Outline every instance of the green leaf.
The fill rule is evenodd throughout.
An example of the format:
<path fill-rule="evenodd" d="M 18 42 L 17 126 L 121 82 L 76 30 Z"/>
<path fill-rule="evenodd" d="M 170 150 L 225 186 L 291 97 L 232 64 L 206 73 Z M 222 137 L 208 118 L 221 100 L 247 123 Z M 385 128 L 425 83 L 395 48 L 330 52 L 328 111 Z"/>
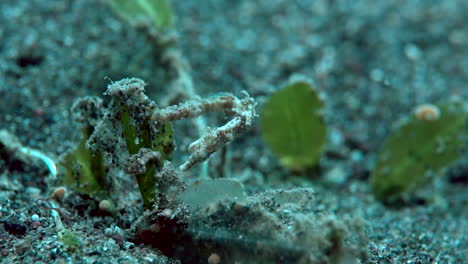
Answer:
<path fill-rule="evenodd" d="M 383 145 L 378 155 L 377 164 L 371 176 L 371 181 L 374 194 L 378 200 L 387 201 L 396 198 L 409 191 L 425 183 L 434 175 L 438 174 L 440 170 L 447 167 L 461 156 L 464 147 L 465 149 L 468 143 L 467 126 L 467 114 L 461 103 L 447 103 L 449 104 L 439 105 L 440 113 L 440 117 L 435 120 L 419 120 L 414 116 L 404 123 L 395 131 L 390 136 Z"/>
<path fill-rule="evenodd" d="M 67 154 L 61 162 L 60 164 L 64 170 L 64 175 L 63 180 L 64 184 L 71 187 L 79 192 L 101 199 L 108 197 L 108 188 L 107 175 L 102 153 L 92 153 L 92 151 L 86 147 L 86 142 L 94 129 L 88 126 L 82 129 L 82 138 L 75 150 Z"/>
<path fill-rule="evenodd" d="M 327 128 L 321 116 L 323 107 L 323 103 L 309 82 L 305 81 L 296 81 L 282 88 L 273 94 L 265 105 L 262 112 L 261 117 L 262 136 L 264 140 L 278 157 L 284 166 L 291 169 L 304 169 L 315 166 L 319 161 L 323 151 L 326 140 Z"/>
<path fill-rule="evenodd" d="M 58 233 L 60 241 L 67 246 L 73 248 L 77 248 L 81 246 L 81 242 L 80 241 L 72 231 L 68 229 L 63 229 Z"/>
<path fill-rule="evenodd" d="M 167 0 L 108 0 L 110 4 L 114 9 L 116 11 L 130 23 L 134 26 L 140 24 L 150 21 L 152 25 L 157 32 L 170 30 L 173 26 L 173 17 L 172 10 Z"/>

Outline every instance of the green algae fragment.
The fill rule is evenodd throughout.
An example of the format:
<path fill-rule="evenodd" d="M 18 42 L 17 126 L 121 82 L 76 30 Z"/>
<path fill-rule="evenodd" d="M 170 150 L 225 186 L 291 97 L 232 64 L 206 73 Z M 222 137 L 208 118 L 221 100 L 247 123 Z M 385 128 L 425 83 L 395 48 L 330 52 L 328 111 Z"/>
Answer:
<path fill-rule="evenodd" d="M 101 199 L 108 197 L 108 186 L 106 169 L 104 164 L 103 153 L 94 153 L 86 147 L 86 142 L 94 129 L 90 127 L 86 127 L 82 129 L 82 138 L 74 151 L 71 152 L 66 155 L 60 164 L 64 171 L 63 180 L 64 184 L 71 187 L 77 191 Z"/>
<path fill-rule="evenodd" d="M 141 24 L 145 24 L 148 20 L 157 32 L 170 30 L 173 26 L 173 17 L 172 10 L 168 1 L 166 0 L 108 0 L 108 1 L 115 11 L 120 15 L 125 18 L 128 22 L 134 26 Z"/>
<path fill-rule="evenodd" d="M 265 105 L 262 112 L 261 117 L 262 137 L 279 159 L 284 166 L 290 169 L 295 169 L 300 170 L 312 167 L 318 164 L 323 151 L 326 140 L 327 128 L 322 118 L 321 114 L 324 104 L 309 82 L 302 80 L 290 83 L 273 94 Z"/>
<path fill-rule="evenodd" d="M 420 120 L 413 116 L 405 122 L 401 124 L 397 130 L 393 132 L 383 145 L 378 155 L 376 166 L 371 175 L 371 182 L 374 194 L 377 199 L 387 202 L 401 197 L 402 194 L 407 193 L 424 184 L 433 176 L 439 174 L 441 170 L 448 167 L 455 161 L 462 156 L 462 152 L 466 149 L 468 141 L 467 121 L 468 117 L 466 110 L 461 102 L 454 102 L 446 104 L 438 105 L 440 113 L 440 118 L 433 120 Z"/>
<path fill-rule="evenodd" d="M 77 248 L 81 246 L 81 242 L 80 241 L 72 231 L 68 229 L 63 229 L 58 233 L 60 241 L 65 245 L 71 248 Z"/>
<path fill-rule="evenodd" d="M 81 124 L 81 128 L 82 136 L 80 141 L 74 149 L 64 155 L 60 161 L 59 166 L 61 173 L 61 180 L 63 184 L 83 194 L 87 194 L 98 199 L 108 199 L 109 182 L 103 152 L 90 149 L 87 142 L 94 132 L 97 125 L 103 116 L 102 109 L 102 101 L 99 97 L 86 96 L 75 101 L 72 107 L 72 113 L 75 120 Z"/>

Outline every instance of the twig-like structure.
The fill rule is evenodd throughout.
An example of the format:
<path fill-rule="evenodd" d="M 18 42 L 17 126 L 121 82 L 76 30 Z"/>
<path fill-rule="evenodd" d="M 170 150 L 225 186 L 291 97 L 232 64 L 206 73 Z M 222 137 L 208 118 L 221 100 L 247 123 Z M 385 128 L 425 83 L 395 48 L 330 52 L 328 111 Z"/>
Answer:
<path fill-rule="evenodd" d="M 33 166 L 38 166 L 36 160 L 40 161 L 45 164 L 49 172 L 51 178 L 55 179 L 57 175 L 57 168 L 55 163 L 53 159 L 41 151 L 24 146 L 15 136 L 7 131 L 2 129 L 0 132 L 0 152 L 4 152 L 7 159 L 5 160 L 12 162 L 19 162 L 22 164 L 30 164 Z"/>
<path fill-rule="evenodd" d="M 152 121 L 170 121 L 197 117 L 207 112 L 221 112 L 234 117 L 224 125 L 215 129 L 211 129 L 208 133 L 190 144 L 188 148 L 191 154 L 188 160 L 178 167 L 181 171 L 186 171 L 196 164 L 204 161 L 214 152 L 227 144 L 234 139 L 234 136 L 250 128 L 256 116 L 255 107 L 255 101 L 245 92 L 245 98 L 240 99 L 231 94 L 224 93 L 205 99 L 197 99 L 185 102 L 178 105 L 156 110 L 152 116 Z"/>
<path fill-rule="evenodd" d="M 172 94 L 172 98 L 167 101 L 173 100 L 179 97 L 184 100 L 187 99 L 196 98 L 197 94 L 195 93 L 195 89 L 193 80 L 190 73 L 190 64 L 189 62 L 178 49 L 173 49 L 169 48 L 165 50 L 163 56 L 163 60 L 168 62 L 168 63 L 175 72 L 175 78 L 172 82 L 170 89 L 173 93 Z M 194 124 L 199 136 L 203 136 L 204 129 L 206 126 L 206 121 L 203 116 L 199 116 L 193 120 L 193 124 Z M 200 178 L 207 178 L 209 169 L 208 166 L 208 160 L 201 164 L 200 171 Z"/>

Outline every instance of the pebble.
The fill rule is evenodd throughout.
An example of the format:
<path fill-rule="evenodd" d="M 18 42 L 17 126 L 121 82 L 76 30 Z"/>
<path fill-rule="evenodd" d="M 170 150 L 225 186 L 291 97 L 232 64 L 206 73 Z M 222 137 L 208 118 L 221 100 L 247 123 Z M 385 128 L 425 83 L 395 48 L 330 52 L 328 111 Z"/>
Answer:
<path fill-rule="evenodd" d="M 114 232 L 112 228 L 107 228 L 104 230 L 104 234 L 109 237 L 114 235 Z"/>
<path fill-rule="evenodd" d="M 30 195 L 35 196 L 39 196 L 41 194 L 41 190 L 39 188 L 33 187 L 28 187 L 25 189 L 26 193 L 28 193 Z"/>
<path fill-rule="evenodd" d="M 344 137 L 340 131 L 338 129 L 334 128 L 332 129 L 331 130 L 329 136 L 330 142 L 331 140 L 332 145 L 339 146 L 341 146 L 344 142 Z"/>
<path fill-rule="evenodd" d="M 384 73 L 381 69 L 375 68 L 376 69 L 372 69 L 370 73 L 370 77 L 373 81 L 378 82 L 379 82 L 383 81 L 384 77 Z"/>
<path fill-rule="evenodd" d="M 458 45 L 461 46 L 466 43 L 467 39 L 467 37 L 466 33 L 462 30 L 456 30 L 452 32 L 451 32 L 448 38 L 449 38 L 449 42 L 454 45 Z"/>
<path fill-rule="evenodd" d="M 31 220 L 35 222 L 38 221 L 39 221 L 39 216 L 37 214 L 33 214 L 31 217 Z"/>
<path fill-rule="evenodd" d="M 348 175 L 342 166 L 339 166 L 335 167 L 328 172 L 326 173 L 325 177 L 329 182 L 337 184 L 341 184 L 345 182 L 348 176 Z"/>
<path fill-rule="evenodd" d="M 54 191 L 52 195 L 52 196 L 55 200 L 59 200 L 63 198 L 65 195 L 67 190 L 65 186 L 64 188 L 63 186 L 61 187 L 57 187 Z"/>
<path fill-rule="evenodd" d="M 208 263 L 211 264 L 219 264 L 221 261 L 221 259 L 219 255 L 215 253 L 213 253 L 209 256 L 208 261 Z"/>
<path fill-rule="evenodd" d="M 41 224 L 40 222 L 36 221 L 34 221 L 31 225 L 31 227 L 35 229 L 39 227 Z"/>
<path fill-rule="evenodd" d="M 106 211 L 111 211 L 112 209 L 112 205 L 110 201 L 106 200 L 102 200 L 101 202 L 100 200 L 99 207 L 100 209 Z"/>
<path fill-rule="evenodd" d="M 416 60 L 420 58 L 422 54 L 422 52 L 418 46 L 414 44 L 407 44 L 404 49 L 405 49 L 405 54 L 408 58 L 412 60 Z"/>
<path fill-rule="evenodd" d="M 134 243 L 130 242 L 124 242 L 124 248 L 127 250 L 132 248 L 136 245 Z"/>
<path fill-rule="evenodd" d="M 362 152 L 358 150 L 355 150 L 351 152 L 351 157 L 350 155 L 351 161 L 352 161 L 357 163 L 362 161 L 363 159 L 363 154 Z"/>

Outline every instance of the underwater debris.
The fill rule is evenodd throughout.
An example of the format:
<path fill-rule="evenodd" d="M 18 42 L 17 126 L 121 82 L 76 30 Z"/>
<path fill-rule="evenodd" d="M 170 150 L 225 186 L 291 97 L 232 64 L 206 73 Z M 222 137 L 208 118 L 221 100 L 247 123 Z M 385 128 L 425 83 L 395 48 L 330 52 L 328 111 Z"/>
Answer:
<path fill-rule="evenodd" d="M 98 207 L 102 210 L 107 212 L 111 213 L 115 210 L 114 206 L 111 201 L 107 200 L 101 200 L 99 203 Z"/>
<path fill-rule="evenodd" d="M 261 114 L 261 118 L 262 138 L 276 155 L 284 166 L 290 169 L 297 170 L 302 170 L 317 165 L 323 152 L 326 140 L 327 128 L 322 118 L 323 105 L 323 101 L 318 95 L 309 81 L 303 79 L 292 81 L 277 91 L 270 97 L 265 105 Z"/>
<path fill-rule="evenodd" d="M 371 183 L 375 197 L 379 200 L 387 202 L 401 198 L 403 194 L 408 194 L 416 188 L 428 182 L 434 176 L 440 174 L 441 170 L 445 169 L 462 156 L 468 145 L 467 123 L 468 119 L 466 108 L 462 102 L 456 101 L 434 106 L 425 105 L 417 109 L 412 117 L 402 123 L 386 140 L 378 154 L 377 164 L 371 175 Z"/>
<path fill-rule="evenodd" d="M 189 206 L 174 216 L 172 221 L 176 223 L 168 226 L 164 218 L 156 218 L 159 228 L 153 236 L 158 237 L 166 232 L 171 232 L 165 236 L 172 237 L 165 242 L 170 244 L 164 253 L 185 263 L 191 263 L 209 258 L 215 252 L 224 263 L 304 263 L 356 263 L 357 259 L 366 260 L 365 245 L 366 241 L 361 220 L 355 219 L 338 219 L 332 214 L 327 215 L 310 211 L 313 194 L 311 190 L 302 189 L 296 192 L 280 190 L 261 193 L 246 198 L 242 201 L 236 201 L 231 198 L 220 201 L 216 199 L 205 208 Z M 301 205 L 291 202 L 297 198 L 305 203 Z M 203 192 L 198 194 L 203 195 L 209 199 L 209 193 Z M 279 196 L 283 197 L 279 203 L 275 198 Z M 156 240 L 154 245 L 158 247 Z"/>
<path fill-rule="evenodd" d="M 67 246 L 71 249 L 74 249 L 80 247 L 82 243 L 81 242 L 73 232 L 69 229 L 64 229 L 60 231 L 59 230 L 58 235 L 60 240 L 63 244 Z"/>
<path fill-rule="evenodd" d="M 415 117 L 419 120 L 423 120 L 430 121 L 436 120 L 440 118 L 440 112 L 439 108 L 435 105 L 429 104 L 423 104 L 418 106 L 417 106 L 414 112 Z"/>
<path fill-rule="evenodd" d="M 221 257 L 217 254 L 216 253 L 212 253 L 208 258 L 208 260 L 207 260 L 209 264 L 217 264 L 221 263 Z"/>
<path fill-rule="evenodd" d="M 184 191 L 180 195 L 182 202 L 192 210 L 202 210 L 207 208 L 214 204 L 227 200 L 234 202 L 245 202 L 246 196 L 243 185 L 238 181 L 230 179 L 201 179 L 194 184 L 188 185 Z"/>
<path fill-rule="evenodd" d="M 110 84 L 105 94 L 110 95 L 112 99 L 107 109 L 107 114 L 99 130 L 91 140 L 89 144 L 98 144 L 99 136 L 105 133 L 118 136 L 121 132 L 123 138 L 125 150 L 120 158 L 125 165 L 122 169 L 135 175 L 144 203 L 145 207 L 151 209 L 157 194 L 155 187 L 157 183 L 156 172 L 161 169 L 163 160 L 169 160 L 175 147 L 173 139 L 173 131 L 171 122 L 154 122 L 151 118 L 152 113 L 157 109 L 157 105 L 144 94 L 145 81 L 134 79 L 126 79 Z M 132 166 L 136 161 L 145 165 L 141 171 L 131 171 Z M 158 153 L 148 157 L 153 152 Z"/>
<path fill-rule="evenodd" d="M 239 182 L 229 179 L 201 180 L 191 183 L 183 177 L 183 171 L 207 158 L 220 147 L 228 143 L 238 134 L 249 128 L 256 117 L 254 100 L 248 96 L 242 99 L 229 94 L 219 94 L 206 99 L 200 99 L 161 109 L 144 94 L 145 83 L 141 79 L 131 78 L 110 84 L 106 93 L 111 99 L 108 106 L 93 108 L 95 100 L 84 100 L 85 109 L 101 109 L 92 121 L 94 130 L 83 146 L 91 153 L 103 153 L 105 169 L 111 167 L 135 176 L 141 192 L 147 211 L 131 228 L 136 231 L 135 242 L 153 245 L 167 256 L 189 263 L 202 259 L 206 260 L 215 252 L 224 263 L 269 263 L 279 260 L 284 263 L 344 263 L 349 259 L 353 261 L 364 256 L 365 240 L 358 219 L 339 220 L 333 215 L 318 214 L 310 210 L 310 202 L 314 199 L 313 191 L 304 189 L 297 191 L 269 191 L 248 197 Z M 199 116 L 210 111 L 219 111 L 232 118 L 227 124 L 212 130 L 191 145 L 192 156 L 178 168 L 170 160 L 170 155 L 175 146 L 172 140 L 172 128 L 170 121 Z M 358 240 L 351 247 L 343 241 L 353 236 L 359 236 Z"/>
<path fill-rule="evenodd" d="M 61 183 L 74 189 L 81 193 L 87 194 L 98 199 L 104 199 L 109 197 L 109 181 L 106 170 L 103 152 L 99 152 L 93 151 L 87 147 L 86 143 L 94 132 L 98 122 L 102 118 L 103 114 L 102 100 L 100 98 L 87 96 L 77 100 L 72 107 L 73 116 L 75 120 L 81 124 L 82 137 L 76 148 L 62 156 L 59 165 L 61 169 L 62 176 L 60 179 Z"/>
<path fill-rule="evenodd" d="M 102 108 L 100 99 L 88 97 L 78 100 L 73 109 L 77 112 L 77 120 L 84 122 L 87 134 L 79 144 L 78 150 L 65 157 L 64 165 L 66 183 L 71 186 L 78 186 L 78 190 L 95 196 L 101 191 L 108 191 L 110 179 L 104 174 L 112 167 L 135 176 L 146 208 L 150 210 L 154 206 L 158 207 L 159 197 L 166 195 L 165 191 L 159 192 L 158 174 L 163 171 L 165 161 L 170 161 L 170 156 L 175 147 L 173 140 L 173 131 L 170 121 L 191 117 L 195 117 L 210 111 L 220 111 L 233 118 L 223 126 L 212 130 L 191 144 L 188 148 L 192 153 L 187 161 L 178 167 L 182 172 L 207 159 L 211 154 L 231 141 L 238 134 L 249 128 L 256 116 L 254 100 L 249 95 L 241 99 L 229 94 L 222 94 L 213 96 L 207 99 L 192 100 L 178 105 L 160 109 L 144 93 L 145 82 L 136 78 L 131 78 L 111 83 L 105 94 L 112 98 L 108 106 Z M 99 172 L 103 174 L 94 174 L 95 170 L 88 170 L 94 163 Z M 99 200 L 107 199 L 109 195 L 99 195 Z M 73 162 L 78 163 L 79 167 L 73 171 Z M 81 179 L 86 179 L 87 184 L 82 186 Z"/>
<path fill-rule="evenodd" d="M 60 186 L 62 187 L 57 187 L 53 192 L 51 196 L 54 200 L 59 201 L 63 199 L 67 191 L 66 187 Z"/>
<path fill-rule="evenodd" d="M 152 44 L 162 64 L 166 65 L 173 78 L 167 89 L 171 92 L 171 96 L 167 97 L 161 104 L 166 106 L 179 103 L 183 100 L 187 100 L 198 97 L 195 91 L 195 86 L 190 73 L 190 63 L 176 46 L 177 34 L 172 30 L 174 22 L 174 17 L 168 0 L 139 0 L 135 1 L 107 0 L 110 5 L 123 19 L 134 27 L 143 31 Z M 206 126 L 206 119 L 202 116 L 198 116 L 193 122 L 200 137 L 204 134 Z M 209 170 L 208 160 L 205 160 L 200 167 L 200 178 L 208 178 Z"/>
<path fill-rule="evenodd" d="M 84 123 L 83 137 L 75 151 L 65 157 L 62 163 L 65 170 L 64 183 L 80 192 L 88 194 L 100 200 L 108 200 L 111 180 L 107 174 L 110 169 L 115 167 L 127 172 L 132 168 L 131 163 L 139 160 L 141 150 L 145 149 L 158 153 L 160 162 L 144 164 L 143 169 L 134 174 L 136 178 L 146 208 L 151 208 L 156 194 L 155 190 L 157 166 L 165 159 L 169 159 L 174 147 L 172 136 L 172 125 L 168 122 L 152 122 L 151 115 L 156 108 L 156 104 L 150 100 L 144 93 L 145 82 L 138 79 L 125 79 L 119 82 L 112 83 L 104 94 L 112 96 L 109 106 L 103 107 L 101 98 L 87 97 L 77 100 L 72 109 L 75 113 L 75 119 Z"/>
<path fill-rule="evenodd" d="M 173 17 L 172 10 L 167 0 L 135 0 L 131 1 L 125 0 L 108 0 L 113 9 L 123 17 L 131 24 L 134 26 L 144 25 L 149 22 L 149 26 L 153 28 L 157 32 L 163 32 L 172 29 L 173 25 Z"/>
<path fill-rule="evenodd" d="M 28 167 L 32 167 L 36 169 L 40 169 L 43 167 L 37 161 L 44 164 L 49 172 L 50 177 L 53 179 L 57 176 L 57 170 L 56 165 L 52 158 L 51 158 L 44 153 L 38 150 L 23 146 L 15 136 L 10 133 L 6 130 L 2 129 L 0 132 L 0 164 L 4 165 L 8 168 L 12 170 L 18 170 L 22 171 Z"/>
<path fill-rule="evenodd" d="M 235 136 L 243 132 L 251 127 L 256 117 L 255 107 L 256 105 L 255 101 L 245 92 L 245 98 L 240 99 L 231 94 L 221 93 L 210 97 L 206 99 L 197 99 L 155 111 L 152 116 L 152 120 L 170 121 L 196 117 L 207 112 L 222 112 L 228 116 L 233 116 L 233 118 L 223 126 L 211 130 L 205 135 L 190 144 L 188 148 L 191 154 L 188 160 L 179 167 L 180 170 L 185 171 L 191 168 L 196 164 L 204 161 L 213 153 L 226 145 L 233 140 Z"/>

